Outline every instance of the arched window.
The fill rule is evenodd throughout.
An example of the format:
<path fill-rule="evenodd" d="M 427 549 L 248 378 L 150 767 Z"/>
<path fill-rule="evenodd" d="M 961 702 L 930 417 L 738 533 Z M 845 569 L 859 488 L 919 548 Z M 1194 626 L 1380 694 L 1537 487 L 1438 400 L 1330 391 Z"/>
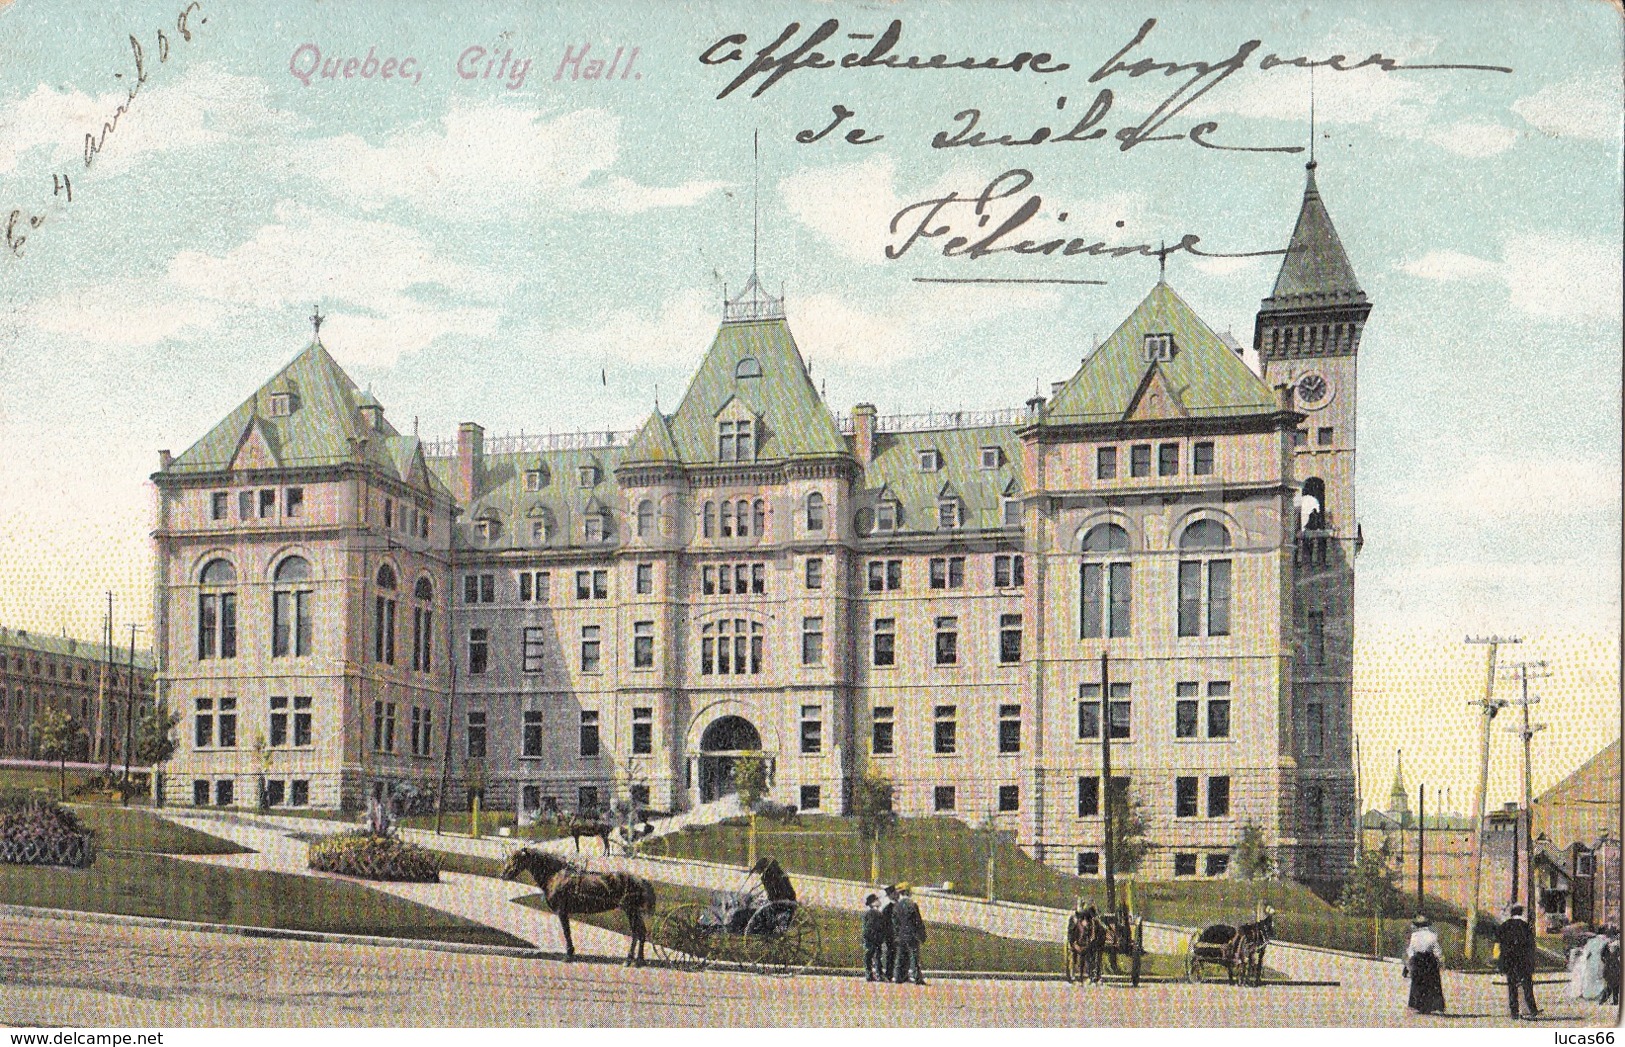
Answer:
<path fill-rule="evenodd" d="M 1130 539 L 1127 531 L 1118 524 L 1108 522 L 1096 525 L 1085 534 L 1080 544 L 1081 552 L 1088 553 L 1125 552 L 1130 549 Z"/>
<path fill-rule="evenodd" d="M 727 538 L 732 537 L 734 532 L 734 520 L 733 505 L 731 501 L 724 500 L 721 504 L 720 529 L 720 537 Z"/>
<path fill-rule="evenodd" d="M 736 365 L 735 372 L 735 378 L 754 378 L 761 377 L 763 372 L 759 360 L 753 356 L 747 356 L 741 358 Z"/>
<path fill-rule="evenodd" d="M 709 501 L 704 504 L 702 518 L 702 536 L 708 539 L 715 536 L 716 526 L 716 510 L 715 503 Z"/>
<path fill-rule="evenodd" d="M 751 516 L 749 503 L 743 499 L 736 503 L 736 532 L 739 537 L 748 537 L 751 533 Z"/>
<path fill-rule="evenodd" d="M 655 520 L 654 505 L 652 501 L 645 499 L 639 503 L 637 511 L 637 537 L 642 538 L 653 537 Z"/>
<path fill-rule="evenodd" d="M 215 559 L 208 562 L 200 573 L 200 583 L 207 588 L 198 595 L 197 640 L 197 655 L 200 660 L 212 658 L 235 658 L 237 651 L 237 594 L 212 588 L 233 584 L 236 580 L 235 568 L 226 559 Z"/>
<path fill-rule="evenodd" d="M 765 504 L 763 500 L 757 498 L 752 505 L 752 521 L 755 534 L 759 537 L 765 537 Z"/>
<path fill-rule="evenodd" d="M 1080 637 L 1087 639 L 1129 637 L 1132 629 L 1132 564 L 1125 558 L 1131 547 L 1128 532 L 1118 524 L 1106 522 L 1094 526 L 1085 533 L 1080 543 L 1080 550 L 1087 556 L 1080 568 Z"/>
<path fill-rule="evenodd" d="M 433 616 L 432 603 L 434 595 L 433 582 L 425 576 L 418 579 L 414 587 L 414 598 L 418 603 L 413 609 L 413 642 L 412 669 L 416 671 L 429 672 L 432 664 Z"/>
<path fill-rule="evenodd" d="M 381 564 L 376 576 L 376 584 L 379 591 L 375 597 L 375 661 L 393 666 L 395 659 L 395 642 L 397 601 L 394 594 L 398 584 L 396 572 L 389 564 Z"/>
<path fill-rule="evenodd" d="M 1312 477 L 1305 480 L 1303 484 L 1299 508 L 1300 526 L 1305 530 L 1323 530 L 1326 526 L 1325 499 L 1325 482 L 1317 477 Z"/>
<path fill-rule="evenodd" d="M 308 559 L 293 554 L 285 558 L 278 564 L 273 574 L 272 615 L 272 657 L 301 657 L 310 655 L 312 640 L 312 592 L 308 586 L 299 587 L 299 583 L 308 583 L 312 573 Z"/>
<path fill-rule="evenodd" d="M 1219 522 L 1211 520 L 1198 520 L 1185 528 L 1180 537 L 1179 546 L 1181 550 L 1219 550 L 1231 548 L 1231 539 L 1228 530 Z"/>
<path fill-rule="evenodd" d="M 807 497 L 806 510 L 806 526 L 809 531 L 821 531 L 825 529 L 825 499 L 823 494 L 819 492 L 813 492 Z"/>

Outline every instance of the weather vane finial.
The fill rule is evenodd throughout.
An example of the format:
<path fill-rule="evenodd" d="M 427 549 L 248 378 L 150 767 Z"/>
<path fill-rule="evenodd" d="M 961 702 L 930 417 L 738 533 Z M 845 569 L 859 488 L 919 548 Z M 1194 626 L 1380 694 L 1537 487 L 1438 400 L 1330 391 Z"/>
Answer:
<path fill-rule="evenodd" d="M 1160 243 L 1158 254 L 1159 261 L 1159 283 L 1165 282 L 1166 260 L 1168 252 L 1165 240 Z"/>
<path fill-rule="evenodd" d="M 1309 69 L 1310 77 L 1310 127 L 1309 160 L 1307 166 L 1311 170 L 1316 168 L 1315 151 L 1316 124 L 1314 78 L 1314 68 L 1312 64 Z"/>
<path fill-rule="evenodd" d="M 325 318 L 321 312 L 318 304 L 310 318 L 313 325 L 315 339 L 319 342 L 320 328 Z"/>

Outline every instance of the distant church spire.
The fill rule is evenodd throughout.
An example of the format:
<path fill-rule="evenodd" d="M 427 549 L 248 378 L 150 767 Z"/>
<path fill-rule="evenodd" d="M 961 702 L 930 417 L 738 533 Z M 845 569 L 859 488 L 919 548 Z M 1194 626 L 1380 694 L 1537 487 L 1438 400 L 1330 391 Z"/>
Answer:
<path fill-rule="evenodd" d="M 1409 814 L 1408 803 L 1408 791 L 1405 784 L 1403 770 L 1402 749 L 1396 749 L 1396 763 L 1393 783 L 1390 794 L 1389 813 L 1402 820 Z"/>

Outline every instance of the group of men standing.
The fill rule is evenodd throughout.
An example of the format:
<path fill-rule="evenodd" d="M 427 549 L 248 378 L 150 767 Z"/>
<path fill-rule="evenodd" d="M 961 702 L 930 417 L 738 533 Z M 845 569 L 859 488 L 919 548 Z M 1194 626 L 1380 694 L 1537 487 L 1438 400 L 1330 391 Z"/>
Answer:
<path fill-rule="evenodd" d="M 870 893 L 866 898 L 863 925 L 863 940 L 867 981 L 894 981 L 899 984 L 912 980 L 917 986 L 925 983 L 920 962 L 920 948 L 926 939 L 926 929 L 918 906 L 912 897 L 910 884 L 904 882 L 885 887 L 883 894 Z"/>

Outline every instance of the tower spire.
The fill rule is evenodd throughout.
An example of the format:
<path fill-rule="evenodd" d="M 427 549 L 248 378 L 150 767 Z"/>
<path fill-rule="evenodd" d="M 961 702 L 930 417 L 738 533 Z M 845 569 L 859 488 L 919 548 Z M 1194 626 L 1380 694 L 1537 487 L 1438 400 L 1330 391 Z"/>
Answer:
<path fill-rule="evenodd" d="M 755 277 L 758 271 L 759 218 L 759 174 L 760 170 L 759 151 L 759 129 L 754 129 L 753 134 L 753 231 L 752 254 L 752 276 Z"/>
<path fill-rule="evenodd" d="M 1314 67 L 1312 64 L 1309 69 L 1310 81 L 1310 123 L 1309 160 L 1307 166 L 1308 170 L 1313 170 L 1317 165 L 1315 157 L 1316 121 L 1314 77 Z"/>
<path fill-rule="evenodd" d="M 310 318 L 313 325 L 314 338 L 319 344 L 320 338 L 320 328 L 325 318 L 321 313 L 319 303 L 314 307 L 314 311 Z"/>

